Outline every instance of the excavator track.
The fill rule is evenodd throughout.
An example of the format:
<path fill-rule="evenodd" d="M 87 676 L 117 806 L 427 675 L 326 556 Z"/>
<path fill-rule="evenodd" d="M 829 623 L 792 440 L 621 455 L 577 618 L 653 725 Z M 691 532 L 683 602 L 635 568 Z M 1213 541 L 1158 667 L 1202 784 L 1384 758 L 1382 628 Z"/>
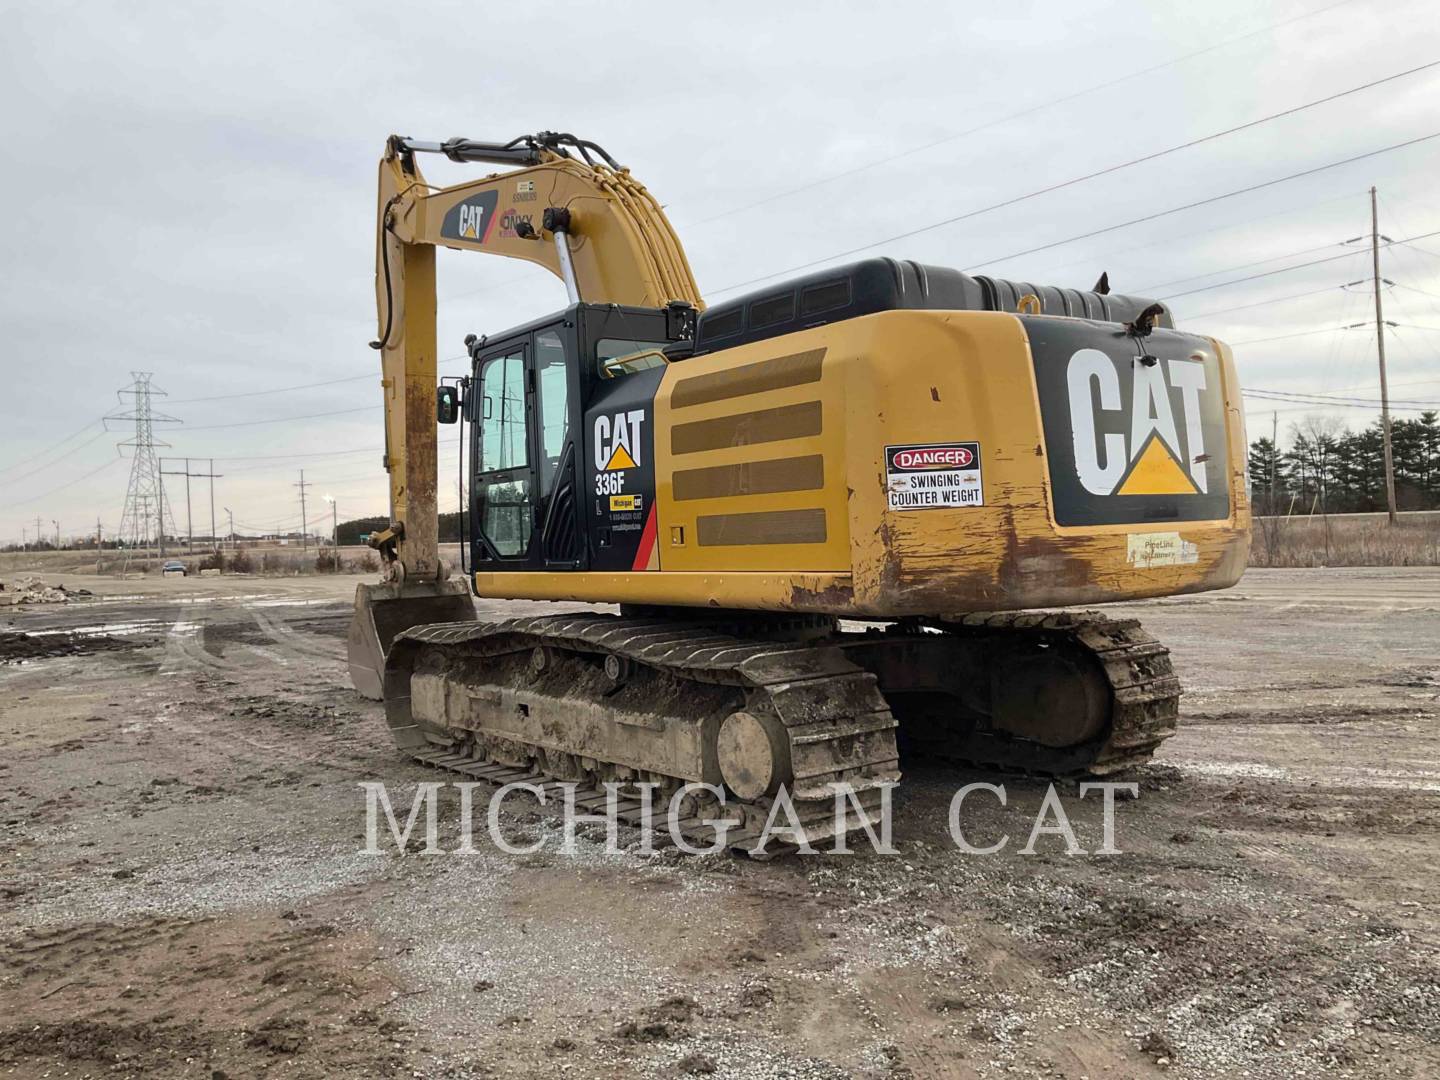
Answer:
<path fill-rule="evenodd" d="M 715 843 L 714 818 L 732 822 L 724 846 L 751 854 L 783 786 L 811 845 L 878 821 L 883 786 L 898 780 L 900 751 L 965 767 L 1052 777 L 1108 775 L 1143 763 L 1175 729 L 1180 689 L 1165 648 L 1132 620 L 1114 620 L 1092 613 L 1001 613 L 899 623 L 863 632 L 839 632 L 811 640 L 756 640 L 780 625 L 728 612 L 710 620 L 588 614 L 420 626 L 400 634 L 389 653 L 385 676 L 386 716 L 398 745 L 421 762 L 495 783 L 576 784 L 584 791 L 576 805 L 603 804 L 607 780 L 623 785 L 618 817 L 638 825 L 642 808 L 633 784 L 656 784 L 655 807 L 683 784 L 710 783 L 726 791 L 725 805 L 698 805 L 679 822 L 679 833 L 697 848 Z M 837 817 L 836 784 L 855 792 Z"/>
<path fill-rule="evenodd" d="M 710 846 L 717 837 L 706 818 L 730 819 L 726 847 L 753 853 L 782 784 L 810 844 L 877 822 L 883 787 L 899 779 L 892 717 L 871 676 L 831 644 L 743 639 L 708 624 L 597 615 L 572 615 L 417 627 L 397 637 L 387 660 L 385 695 L 388 721 L 398 745 L 421 761 L 483 778 L 492 765 L 522 771 L 531 784 L 578 783 L 599 792 L 604 782 L 659 784 L 657 804 L 685 783 L 722 783 L 735 797 L 682 818 L 678 830 L 695 846 Z M 843 785 L 855 794 L 838 815 L 833 785 Z M 639 814 L 639 802 L 630 798 L 620 815 Z"/>
<path fill-rule="evenodd" d="M 956 759 L 968 765 L 1054 777 L 1105 776 L 1149 762 L 1158 746 L 1176 733 L 1182 688 L 1166 648 L 1135 619 L 1113 619 L 1096 612 L 1007 612 L 967 614 L 955 620 L 938 620 L 933 624 L 958 638 L 1045 648 L 1063 644 L 1083 649 L 1101 673 L 1110 695 L 1110 713 L 1102 736 L 1078 749 L 1047 747 L 1032 740 L 974 739 L 969 751 Z"/>

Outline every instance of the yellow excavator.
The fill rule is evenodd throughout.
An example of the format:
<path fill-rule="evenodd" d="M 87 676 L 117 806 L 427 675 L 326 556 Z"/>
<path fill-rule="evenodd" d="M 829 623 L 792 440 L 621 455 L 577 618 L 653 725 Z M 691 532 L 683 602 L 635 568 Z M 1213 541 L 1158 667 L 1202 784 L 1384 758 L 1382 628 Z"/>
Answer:
<path fill-rule="evenodd" d="M 1165 648 L 1133 621 L 1051 609 L 1219 589 L 1237 582 L 1246 563 L 1250 526 L 1240 388 L 1229 349 L 1217 340 L 1176 330 L 1165 305 L 1109 292 L 1040 286 L 881 257 L 821 270 L 706 307 L 661 205 L 599 146 L 567 134 L 543 133 L 503 143 L 390 139 L 380 163 L 376 279 L 392 522 L 370 541 L 382 554 L 383 582 L 359 586 L 347 651 L 356 689 L 383 701 L 397 745 L 421 761 L 479 778 L 621 787 L 630 812 L 643 785 L 663 795 L 692 783 L 712 786 L 687 809 L 686 828 L 724 809 L 733 848 L 753 842 L 784 792 L 812 842 L 874 821 L 882 791 L 909 758 L 1051 776 L 1106 775 L 1144 762 L 1175 729 L 1180 688 Z M 471 375 L 437 387 L 435 249 L 440 246 L 526 260 L 556 273 L 569 293 L 565 309 L 499 333 L 467 337 Z M 466 495 L 460 578 L 451 578 L 437 551 L 437 423 L 458 423 Z M 471 596 L 618 605 L 618 611 L 477 622 Z M 421 153 L 515 168 L 442 189 L 426 183 L 416 160 Z M 836 784 L 856 793 L 844 818 L 834 813 Z"/>

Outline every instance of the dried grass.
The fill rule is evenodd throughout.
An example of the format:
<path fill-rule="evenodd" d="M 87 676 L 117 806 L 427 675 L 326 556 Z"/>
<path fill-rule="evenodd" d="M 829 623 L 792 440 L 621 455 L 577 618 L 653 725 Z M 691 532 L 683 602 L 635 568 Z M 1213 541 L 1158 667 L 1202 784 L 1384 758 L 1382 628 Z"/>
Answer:
<path fill-rule="evenodd" d="M 1399 522 L 1392 527 L 1383 515 L 1341 515 L 1293 517 L 1256 518 L 1249 565 L 1260 567 L 1385 566 L 1440 566 L 1440 514 L 1402 515 Z"/>

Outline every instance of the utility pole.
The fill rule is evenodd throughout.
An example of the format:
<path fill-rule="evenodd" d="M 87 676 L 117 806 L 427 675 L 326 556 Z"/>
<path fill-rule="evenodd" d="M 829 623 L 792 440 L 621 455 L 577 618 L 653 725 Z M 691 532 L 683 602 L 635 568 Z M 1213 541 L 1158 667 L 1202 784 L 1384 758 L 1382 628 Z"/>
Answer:
<path fill-rule="evenodd" d="M 35 533 L 37 538 L 36 543 L 36 551 L 40 550 L 41 543 L 43 542 L 42 521 L 41 517 L 37 516 L 35 520 Z"/>
<path fill-rule="evenodd" d="M 299 482 L 295 486 L 299 489 L 302 513 L 302 550 L 308 551 L 308 523 L 306 513 L 306 488 L 310 485 L 305 481 L 303 469 L 301 469 Z"/>
<path fill-rule="evenodd" d="M 58 520 L 52 519 L 52 523 L 55 529 L 55 549 L 59 551 L 61 546 L 60 533 L 60 528 Z"/>
<path fill-rule="evenodd" d="M 230 508 L 223 508 L 227 515 L 229 523 L 228 528 L 228 539 L 231 551 L 236 550 L 236 542 L 233 517 L 233 513 Z"/>
<path fill-rule="evenodd" d="M 213 480 L 222 474 L 213 474 L 213 459 L 209 471 L 205 473 L 192 472 L 190 466 L 191 459 L 161 459 L 160 460 L 161 468 L 161 475 L 184 475 L 186 480 L 187 530 L 187 553 L 193 554 L 193 521 L 191 507 L 190 478 L 209 478 L 211 482 L 211 512 L 212 534 L 213 539 L 215 526 L 214 513 L 213 490 Z M 183 460 L 185 464 L 183 472 L 173 470 L 169 471 L 163 470 L 163 463 L 167 460 Z"/>
<path fill-rule="evenodd" d="M 338 502 L 334 496 L 327 494 L 322 499 L 332 507 L 332 549 L 331 553 L 332 561 L 332 570 L 338 572 L 340 568 L 338 541 Z"/>
<path fill-rule="evenodd" d="M 1270 514 L 1276 513 L 1277 495 L 1278 460 L 1279 455 L 1278 444 L 1278 410 L 1272 412 L 1272 456 L 1270 466 L 1269 488 L 1270 492 Z"/>
<path fill-rule="evenodd" d="M 1394 526 L 1397 522 L 1391 435 L 1391 423 L 1388 399 L 1388 385 L 1387 380 L 1379 253 L 1378 211 L 1377 190 L 1373 185 L 1370 190 L 1372 216 L 1372 257 L 1382 415 L 1383 457 L 1388 515 L 1389 523 Z"/>
<path fill-rule="evenodd" d="M 97 554 L 103 548 L 102 538 L 102 528 L 100 519 L 97 516 L 96 527 L 96 544 Z"/>
<path fill-rule="evenodd" d="M 217 476 L 213 472 L 213 459 L 209 459 L 208 469 L 210 494 L 211 538 L 217 555 L 219 551 L 219 542 L 216 527 L 214 491 L 214 480 Z"/>
<path fill-rule="evenodd" d="M 186 480 L 187 530 L 187 555 L 193 550 L 193 531 L 191 517 L 191 512 L 189 478 L 189 459 L 184 459 L 186 468 L 182 471 L 164 470 L 163 465 L 166 459 L 159 459 L 161 475 L 184 475 Z"/>

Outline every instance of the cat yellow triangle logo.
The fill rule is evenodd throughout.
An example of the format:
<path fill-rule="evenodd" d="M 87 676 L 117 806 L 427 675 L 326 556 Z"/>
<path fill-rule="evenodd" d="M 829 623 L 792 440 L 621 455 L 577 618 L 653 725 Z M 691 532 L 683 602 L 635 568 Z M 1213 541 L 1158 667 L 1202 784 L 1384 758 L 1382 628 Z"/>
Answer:
<path fill-rule="evenodd" d="M 624 445 L 616 445 L 608 461 L 603 467 L 603 471 L 613 471 L 636 468 L 636 464 Z"/>
<path fill-rule="evenodd" d="M 1114 492 L 1118 495 L 1196 494 L 1197 490 L 1193 482 L 1157 434 L 1153 431 L 1127 476 Z"/>

